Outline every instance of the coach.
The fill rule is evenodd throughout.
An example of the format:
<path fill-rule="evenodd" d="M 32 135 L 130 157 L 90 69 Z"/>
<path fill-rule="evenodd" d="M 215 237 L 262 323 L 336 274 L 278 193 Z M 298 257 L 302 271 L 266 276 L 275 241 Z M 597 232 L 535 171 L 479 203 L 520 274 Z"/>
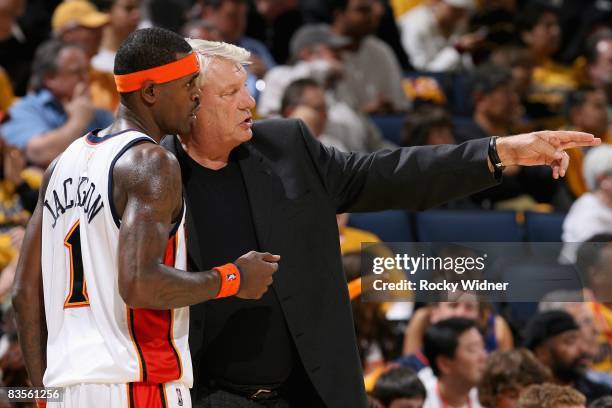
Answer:
<path fill-rule="evenodd" d="M 187 220 L 188 251 L 192 270 L 203 270 L 234 259 L 247 250 L 255 249 L 280 254 L 281 260 L 271 289 L 258 301 L 245 301 L 235 298 L 216 300 L 192 307 L 190 338 L 195 377 L 194 406 L 209 407 L 363 407 L 367 405 L 345 278 L 342 271 L 335 214 L 343 212 L 374 211 L 392 208 L 425 209 L 497 184 L 502 172 L 495 165 L 551 165 L 554 177 L 563 176 L 568 163 L 564 148 L 599 143 L 590 135 L 574 132 L 542 132 L 497 139 L 481 139 L 455 146 L 405 148 L 371 154 L 344 153 L 324 147 L 313 138 L 302 122 L 291 120 L 268 120 L 252 123 L 250 111 L 256 104 L 244 86 L 247 74 L 242 66 L 248 59 L 247 51 L 231 45 L 191 39 L 191 44 L 202 57 L 201 109 L 192 134 L 166 138 L 165 146 L 175 153 L 181 166 L 188 211 Z"/>

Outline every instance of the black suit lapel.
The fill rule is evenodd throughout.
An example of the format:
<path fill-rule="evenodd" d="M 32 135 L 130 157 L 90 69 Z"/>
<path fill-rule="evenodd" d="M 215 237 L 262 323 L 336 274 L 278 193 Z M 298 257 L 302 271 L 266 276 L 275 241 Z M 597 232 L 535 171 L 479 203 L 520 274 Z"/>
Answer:
<path fill-rule="evenodd" d="M 270 247 L 270 235 L 273 225 L 273 219 L 278 203 L 282 201 L 284 196 L 282 184 L 278 176 L 274 174 L 266 159 L 250 144 L 241 146 L 237 156 L 243 177 L 249 201 L 256 234 L 261 251 L 267 251 Z"/>

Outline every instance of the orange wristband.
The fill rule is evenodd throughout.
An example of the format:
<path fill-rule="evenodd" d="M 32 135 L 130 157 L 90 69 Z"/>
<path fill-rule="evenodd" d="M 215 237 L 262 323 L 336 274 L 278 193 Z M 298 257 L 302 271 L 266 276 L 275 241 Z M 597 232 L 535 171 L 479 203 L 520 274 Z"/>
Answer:
<path fill-rule="evenodd" d="M 232 263 L 229 263 L 212 269 L 218 271 L 220 275 L 221 283 L 219 291 L 215 299 L 227 297 L 235 295 L 239 291 L 240 287 L 241 278 L 241 274 L 238 266 Z"/>

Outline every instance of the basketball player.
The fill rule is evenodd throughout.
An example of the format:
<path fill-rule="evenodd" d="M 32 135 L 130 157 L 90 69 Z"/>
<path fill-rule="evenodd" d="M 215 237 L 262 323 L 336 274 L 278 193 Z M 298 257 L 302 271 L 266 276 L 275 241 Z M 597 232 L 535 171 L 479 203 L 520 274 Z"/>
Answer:
<path fill-rule="evenodd" d="M 212 299 L 236 295 L 248 299 L 257 299 L 266 291 L 278 266 L 279 256 L 252 252 L 231 263 L 200 273 L 187 273 L 184 224 L 185 210 L 182 197 L 180 169 L 176 159 L 157 144 L 164 134 L 188 133 L 199 105 L 199 91 L 196 85 L 199 68 L 198 58 L 184 39 L 168 30 L 154 28 L 136 31 L 128 37 L 117 52 L 114 71 L 121 102 L 116 121 L 108 128 L 90 133 L 72 143 L 46 171 L 37 206 L 28 226 L 18 267 L 13 298 L 25 361 L 33 386 L 64 387 L 64 402 L 48 406 L 79 407 L 191 407 L 192 370 L 188 342 L 188 306 Z"/>

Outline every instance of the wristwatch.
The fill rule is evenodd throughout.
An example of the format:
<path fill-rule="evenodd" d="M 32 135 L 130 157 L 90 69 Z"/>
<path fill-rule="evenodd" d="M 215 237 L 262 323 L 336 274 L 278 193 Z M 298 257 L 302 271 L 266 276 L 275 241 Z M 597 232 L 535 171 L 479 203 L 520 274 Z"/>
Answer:
<path fill-rule="evenodd" d="M 494 172 L 496 177 L 500 175 L 502 171 L 505 167 L 500 158 L 498 154 L 497 149 L 496 141 L 499 136 L 491 136 L 488 149 L 488 156 L 494 168 Z"/>

